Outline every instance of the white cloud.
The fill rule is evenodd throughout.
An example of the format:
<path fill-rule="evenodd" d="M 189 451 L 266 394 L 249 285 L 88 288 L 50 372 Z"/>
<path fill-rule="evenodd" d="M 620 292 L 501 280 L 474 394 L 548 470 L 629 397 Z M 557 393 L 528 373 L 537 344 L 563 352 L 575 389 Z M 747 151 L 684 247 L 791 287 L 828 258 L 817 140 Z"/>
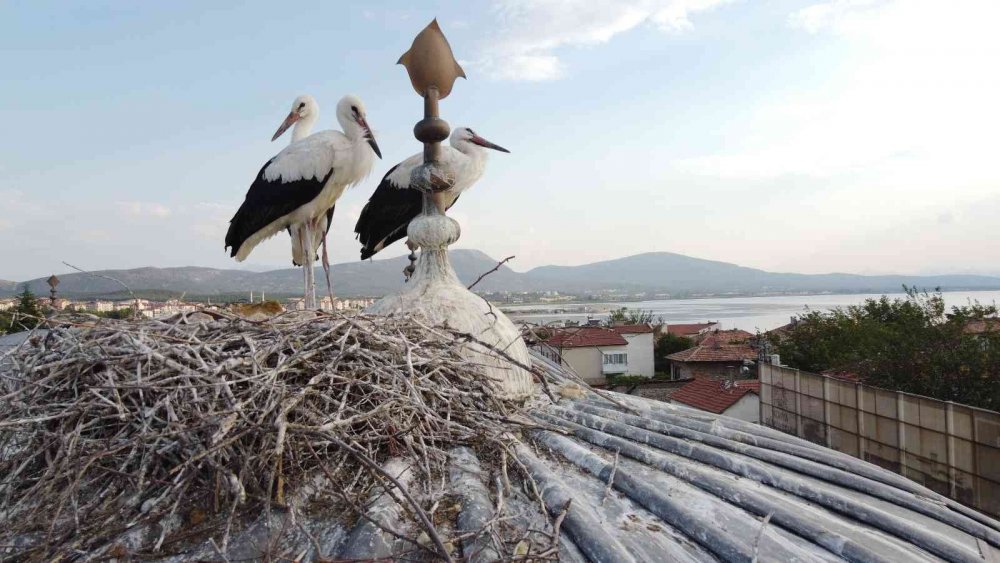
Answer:
<path fill-rule="evenodd" d="M 845 53 L 836 67 L 818 69 L 823 79 L 751 109 L 746 127 L 749 132 L 730 152 L 676 160 L 673 167 L 688 173 L 725 178 L 754 178 L 798 175 L 817 177 L 851 176 L 851 182 L 838 181 L 837 188 L 871 192 L 872 186 L 908 186 L 918 195 L 981 197 L 984 186 L 1000 181 L 1000 173 L 989 154 L 1000 122 L 1000 75 L 989 71 L 1000 56 L 1000 37 L 991 27 L 1000 16 L 1000 2 L 955 2 L 944 11 L 940 2 L 921 0 L 839 0 L 813 4 L 788 16 L 791 27 L 827 39 Z"/>
<path fill-rule="evenodd" d="M 889 3 L 884 0 L 833 0 L 814 4 L 793 12 L 789 17 L 789 24 L 793 27 L 802 29 L 810 33 L 815 34 L 825 30 L 836 29 L 843 32 L 856 27 L 860 22 L 870 19 L 871 13 L 885 7 Z"/>
<path fill-rule="evenodd" d="M 116 202 L 119 212 L 126 216 L 134 218 L 165 218 L 171 216 L 171 209 L 162 204 L 153 202 L 140 202 L 132 201 L 130 202 Z"/>
<path fill-rule="evenodd" d="M 681 31 L 691 27 L 690 15 L 707 10 L 732 0 L 496 0 L 494 10 L 501 22 L 500 30 L 487 40 L 488 44 L 474 64 L 496 79 L 536 81 L 557 79 L 565 75 L 567 71 L 555 52 L 564 47 L 578 47 L 608 43 L 614 36 L 644 25 L 650 25 L 667 32 Z"/>

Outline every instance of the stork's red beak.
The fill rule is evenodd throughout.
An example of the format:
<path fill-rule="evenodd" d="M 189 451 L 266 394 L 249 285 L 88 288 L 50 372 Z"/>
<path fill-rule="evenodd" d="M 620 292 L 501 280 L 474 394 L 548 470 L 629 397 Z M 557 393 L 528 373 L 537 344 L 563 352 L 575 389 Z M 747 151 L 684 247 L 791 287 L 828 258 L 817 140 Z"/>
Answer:
<path fill-rule="evenodd" d="M 295 111 L 291 111 L 281 125 L 277 130 L 273 136 L 272 141 L 276 140 L 278 138 L 290 127 L 302 117 Z"/>
<path fill-rule="evenodd" d="M 477 135 L 473 135 L 473 137 L 469 140 L 473 143 L 483 147 L 495 150 L 506 153 L 510 153 L 510 151 L 483 138 Z"/>
<path fill-rule="evenodd" d="M 364 117 L 358 116 L 356 119 L 358 123 L 365 131 L 365 137 L 368 143 L 380 160 L 382 155 L 372 132 Z"/>

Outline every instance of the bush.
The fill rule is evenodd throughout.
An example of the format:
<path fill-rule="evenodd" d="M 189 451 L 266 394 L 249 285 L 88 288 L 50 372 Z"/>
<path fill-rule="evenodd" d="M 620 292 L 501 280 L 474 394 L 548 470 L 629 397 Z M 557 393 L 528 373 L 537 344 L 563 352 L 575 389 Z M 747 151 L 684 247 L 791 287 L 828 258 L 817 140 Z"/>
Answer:
<path fill-rule="evenodd" d="M 784 363 L 799 369 L 816 372 L 832 369 L 856 374 L 863 382 L 876 386 L 959 402 L 994 410 L 1000 409 L 1000 329 L 973 335 L 967 329 L 972 322 L 997 323 L 996 305 L 984 306 L 976 302 L 947 311 L 940 291 L 930 294 L 905 287 L 906 298 L 890 299 L 886 296 L 867 300 L 862 304 L 828 312 L 809 311 L 783 338 L 771 340 Z"/>
<path fill-rule="evenodd" d="M 26 330 L 30 330 L 38 325 L 41 321 L 43 314 L 36 298 L 25 283 L 22 291 L 18 296 L 18 302 L 11 310 L 0 313 L 0 334 L 14 333 Z"/>

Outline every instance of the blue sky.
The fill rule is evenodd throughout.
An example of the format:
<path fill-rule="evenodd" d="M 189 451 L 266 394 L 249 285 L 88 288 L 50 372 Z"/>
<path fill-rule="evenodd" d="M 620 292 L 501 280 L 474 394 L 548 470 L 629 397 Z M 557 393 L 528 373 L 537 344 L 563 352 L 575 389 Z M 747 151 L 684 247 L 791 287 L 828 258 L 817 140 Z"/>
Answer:
<path fill-rule="evenodd" d="M 341 95 L 354 92 L 364 99 L 385 157 L 369 181 L 347 193 L 337 208 L 330 246 L 334 262 L 358 259 L 352 224 L 379 179 L 392 164 L 420 150 L 411 133 L 422 107 L 396 60 L 421 28 L 437 16 L 468 76 L 442 104 L 443 115 L 453 126 L 468 125 L 513 153 L 492 155 L 486 175 L 452 211 L 464 228 L 459 247 L 479 248 L 497 257 L 516 254 L 515 270 L 546 264 L 576 264 L 649 251 L 670 251 L 774 270 L 810 272 L 1000 272 L 1000 241 L 994 225 L 1000 215 L 1000 167 L 995 166 L 1000 94 L 1000 39 L 992 28 L 1000 9 L 993 1 L 823 0 L 486 0 L 445 2 L 232 2 L 7 2 L 0 5 L 0 44 L 5 76 L 0 93 L 0 279 L 20 280 L 65 271 L 64 260 L 89 269 L 189 265 L 238 267 L 222 250 L 226 224 L 260 165 L 288 141 L 268 141 L 296 95 L 310 92 L 321 102 L 320 128 L 336 127 L 332 108 Z M 247 261 L 256 267 L 283 267 L 290 262 L 286 235 L 260 246 Z"/>

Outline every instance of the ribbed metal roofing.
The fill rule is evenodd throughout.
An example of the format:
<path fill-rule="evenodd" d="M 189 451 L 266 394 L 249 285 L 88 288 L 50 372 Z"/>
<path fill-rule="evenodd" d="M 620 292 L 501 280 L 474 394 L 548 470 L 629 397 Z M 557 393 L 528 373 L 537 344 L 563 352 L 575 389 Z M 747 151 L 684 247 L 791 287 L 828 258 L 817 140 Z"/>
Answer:
<path fill-rule="evenodd" d="M 532 409 L 532 417 L 549 428 L 522 437 L 515 453 L 541 493 L 547 511 L 555 516 L 568 506 L 559 537 L 559 556 L 561 560 L 618 562 L 641 561 L 994 561 L 1000 554 L 1000 523 L 880 467 L 765 427 L 680 406 L 611 393 L 608 400 L 586 391 L 587 397 L 542 401 Z M 277 521 L 272 529 L 283 528 L 288 553 L 300 548 L 306 559 L 316 556 L 316 548 L 338 558 L 418 557 L 412 545 L 381 530 L 374 522 L 391 523 L 393 528 L 419 531 L 400 506 L 384 496 L 370 506 L 367 518 L 351 527 L 338 522 L 335 515 L 299 517 L 298 526 L 313 538 Z M 487 463 L 468 448 L 453 448 L 449 487 L 460 503 L 455 530 L 479 531 L 494 515 L 498 475 L 488 474 Z M 514 530 L 536 529 L 552 532 L 539 504 L 523 491 L 529 486 L 512 471 L 510 496 L 501 501 L 512 516 L 503 529 L 467 538 L 456 555 L 474 561 L 495 561 L 494 541 Z M 268 527 L 258 521 L 233 542 L 229 558 L 256 557 L 271 538 Z M 563 369 L 536 355 L 535 365 L 567 383 L 562 395 L 580 396 Z M 212 555 L 205 546 L 175 560 Z M 388 467 L 405 482 L 411 473 L 390 463 Z"/>

